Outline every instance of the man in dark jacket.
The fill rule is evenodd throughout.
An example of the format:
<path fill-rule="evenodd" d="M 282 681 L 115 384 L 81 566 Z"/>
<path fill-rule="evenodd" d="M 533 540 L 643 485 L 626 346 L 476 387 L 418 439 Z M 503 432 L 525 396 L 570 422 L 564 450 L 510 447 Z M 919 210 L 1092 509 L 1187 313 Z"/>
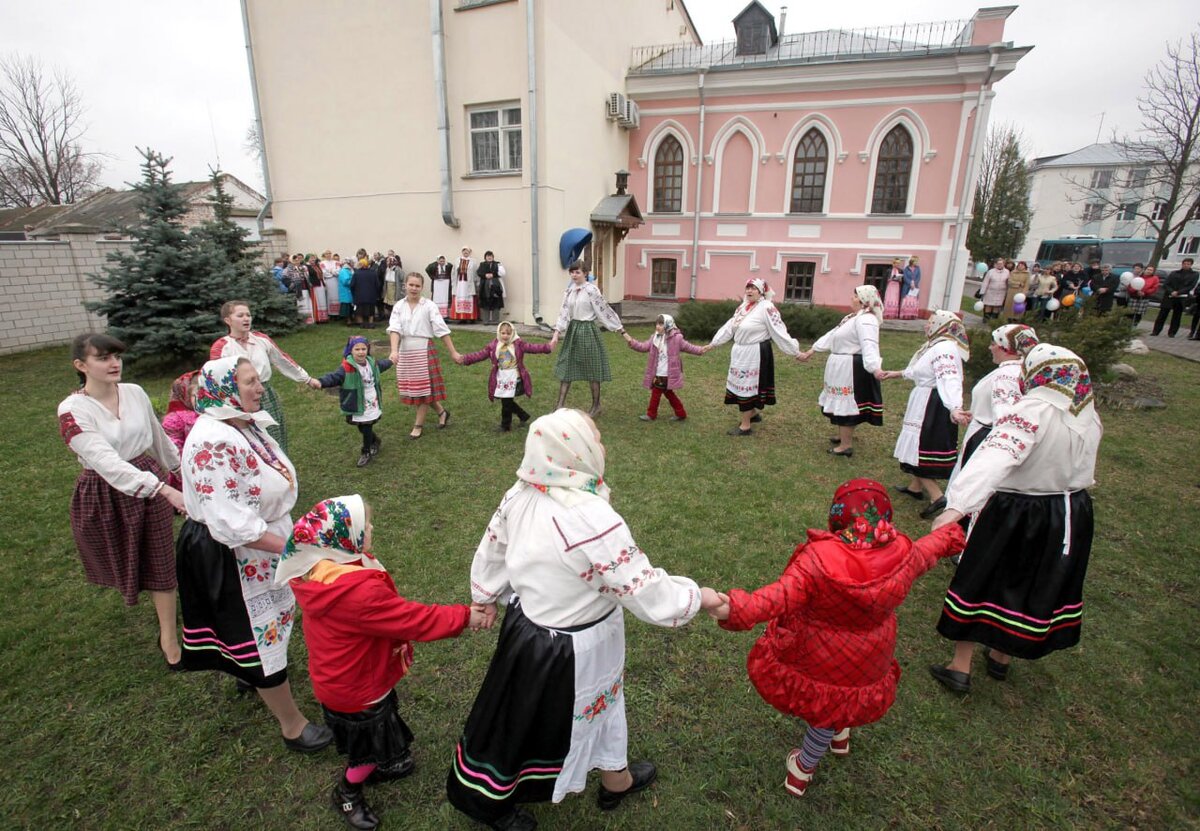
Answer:
<path fill-rule="evenodd" d="M 1180 327 L 1184 310 L 1191 294 L 1196 289 L 1198 273 L 1192 269 L 1194 259 L 1189 257 L 1183 260 L 1180 269 L 1170 273 L 1165 281 L 1163 298 L 1151 334 L 1155 336 L 1160 335 L 1169 314 L 1171 319 L 1168 331 L 1168 337 L 1175 337 Z"/>
<path fill-rule="evenodd" d="M 1118 276 L 1112 272 L 1112 265 L 1106 263 L 1101 266 L 1099 271 L 1092 279 L 1090 283 L 1093 293 L 1095 309 L 1098 314 L 1108 314 L 1113 307 L 1116 292 L 1120 286 L 1120 282 Z"/>

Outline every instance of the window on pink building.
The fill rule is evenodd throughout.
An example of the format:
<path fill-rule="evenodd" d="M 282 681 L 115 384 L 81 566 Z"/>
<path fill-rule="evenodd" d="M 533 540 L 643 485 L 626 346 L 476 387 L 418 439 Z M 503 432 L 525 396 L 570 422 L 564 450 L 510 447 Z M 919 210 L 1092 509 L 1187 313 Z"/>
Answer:
<path fill-rule="evenodd" d="M 823 134 L 814 128 L 808 131 L 797 145 L 794 162 L 790 211 L 794 213 L 821 213 L 824 209 L 824 198 L 828 156 L 827 143 Z"/>
<path fill-rule="evenodd" d="M 885 294 L 886 284 L 891 272 L 892 267 L 890 263 L 874 263 L 866 265 L 864 276 L 864 285 L 872 285 L 877 289 L 881 297 Z"/>
<path fill-rule="evenodd" d="M 784 295 L 784 300 L 788 302 L 812 303 L 813 283 L 815 271 L 815 262 L 788 262 L 786 272 L 786 281 Z"/>
<path fill-rule="evenodd" d="M 674 136 L 668 135 L 662 141 L 656 150 L 654 162 L 654 190 L 653 211 L 657 213 L 677 213 L 682 211 L 683 166 L 684 155 L 682 145 Z"/>
<path fill-rule="evenodd" d="M 908 196 L 913 160 L 913 144 L 911 136 L 902 125 L 897 125 L 885 137 L 881 143 L 877 162 L 871 213 L 882 214 L 902 214 L 907 212 Z"/>
<path fill-rule="evenodd" d="M 676 283 L 677 261 L 672 258 L 653 258 L 651 262 L 651 295 L 657 296 L 676 297 Z"/>

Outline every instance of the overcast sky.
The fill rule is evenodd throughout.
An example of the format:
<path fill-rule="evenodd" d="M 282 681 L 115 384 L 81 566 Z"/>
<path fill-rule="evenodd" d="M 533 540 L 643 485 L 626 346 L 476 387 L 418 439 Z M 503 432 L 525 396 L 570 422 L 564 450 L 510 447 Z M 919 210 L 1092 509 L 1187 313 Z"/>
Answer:
<path fill-rule="evenodd" d="M 86 146 L 107 154 L 105 183 L 116 187 L 139 177 L 137 146 L 149 146 L 173 158 L 177 181 L 206 178 L 208 166 L 215 164 L 259 188 L 258 163 L 244 151 L 244 138 L 253 116 L 239 3 L 234 0 L 181 1 L 175 0 L 0 0 L 0 54 L 24 53 L 72 75 L 88 108 Z M 1135 103 L 1145 71 L 1162 56 L 1163 46 L 1200 25 L 1196 3 L 1179 0 L 1025 0 L 1007 21 L 1005 39 L 1036 47 L 997 88 L 991 123 L 1011 122 L 1023 131 L 1030 156 L 1067 152 L 1095 141 L 1103 117 L 1102 140 L 1107 140 L 1112 128 L 1136 129 L 1138 118 Z M 791 0 L 786 27 L 787 33 L 969 18 L 980 5 L 964 0 L 910 0 L 903 4 L 873 0 L 825 4 Z M 732 38 L 731 19 L 745 6 L 745 0 L 686 0 L 705 43 Z M 764 5 L 776 15 L 783 2 L 764 0 Z M 350 14 L 355 0 L 342 3 Z"/>

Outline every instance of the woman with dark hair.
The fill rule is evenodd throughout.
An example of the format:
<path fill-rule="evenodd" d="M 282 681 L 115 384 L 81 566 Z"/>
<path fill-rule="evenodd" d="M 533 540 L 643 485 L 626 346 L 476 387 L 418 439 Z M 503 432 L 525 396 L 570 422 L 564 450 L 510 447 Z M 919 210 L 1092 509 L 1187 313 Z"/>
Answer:
<path fill-rule="evenodd" d="M 278 347 L 272 339 L 264 333 L 251 330 L 252 315 L 248 302 L 241 300 L 233 300 L 222 304 L 220 315 L 228 328 L 229 334 L 214 341 L 209 354 L 210 361 L 225 357 L 246 357 L 253 365 L 264 388 L 263 409 L 272 417 L 272 423 L 267 429 L 286 454 L 288 446 L 287 432 L 281 402 L 270 384 L 273 367 L 288 379 L 307 385 L 310 379 L 309 374 L 289 355 Z"/>
<path fill-rule="evenodd" d="M 492 325 L 499 324 L 499 312 L 504 306 L 504 301 L 506 297 L 506 288 L 504 282 L 506 271 L 503 265 L 495 260 L 493 252 L 489 250 L 485 252 L 483 261 L 476 270 L 478 281 L 479 304 L 484 313 L 482 322 Z"/>
<path fill-rule="evenodd" d="M 555 374 L 561 380 L 557 408 L 563 408 L 571 385 L 576 380 L 588 380 L 592 396 L 592 406 L 588 414 L 595 419 L 600 413 L 601 383 L 612 380 L 607 352 L 597 326 L 597 321 L 608 330 L 624 334 L 625 330 L 618 315 L 608 304 L 596 285 L 587 281 L 587 273 L 583 261 L 575 261 L 569 268 L 570 282 L 564 292 L 561 308 L 550 343 L 553 350 L 561 337 L 563 344 L 555 364 Z"/>
<path fill-rule="evenodd" d="M 772 341 L 788 355 L 799 358 L 801 353 L 798 341 L 790 336 L 773 301 L 774 294 L 763 279 L 751 279 L 745 285 L 745 297 L 732 316 L 718 331 L 703 350 L 707 351 L 728 341 L 733 340 L 724 401 L 726 405 L 736 405 L 740 413 L 740 423 L 727 432 L 733 436 L 749 436 L 752 432 L 751 423 L 761 422 L 763 408 L 776 404 Z"/>
<path fill-rule="evenodd" d="M 266 430 L 274 421 L 261 407 L 265 389 L 252 362 L 244 357 L 226 357 L 204 364 L 196 400 L 200 416 L 184 444 L 182 473 L 188 518 L 181 529 L 176 546 L 180 601 L 184 624 L 183 665 L 188 671 L 213 670 L 226 672 L 257 691 L 279 724 L 286 748 L 305 753 L 318 751 L 332 742 L 332 731 L 307 721 L 295 704 L 287 678 L 288 644 L 295 618 L 295 601 L 289 586 L 273 586 L 273 576 L 293 527 L 289 513 L 297 498 L 298 486 L 294 465 Z"/>
<path fill-rule="evenodd" d="M 353 297 L 355 322 L 364 328 L 369 329 L 375 328 L 374 322 L 377 307 L 381 299 L 381 282 L 375 268 L 371 267 L 369 260 L 364 257 L 359 259 L 351 280 L 350 288 Z"/>
<path fill-rule="evenodd" d="M 156 642 L 171 670 L 181 669 L 176 620 L 176 578 L 173 560 L 173 510 L 183 512 L 184 496 L 166 483 L 166 474 L 179 468 L 179 453 L 162 428 L 145 391 L 138 385 L 121 383 L 123 343 L 107 334 L 80 334 L 72 343 L 71 357 L 82 387 L 62 401 L 57 409 L 60 435 L 82 465 L 70 506 L 70 524 L 88 582 L 119 590 L 127 606 L 136 605 L 140 591 L 151 592 L 160 630 Z"/>

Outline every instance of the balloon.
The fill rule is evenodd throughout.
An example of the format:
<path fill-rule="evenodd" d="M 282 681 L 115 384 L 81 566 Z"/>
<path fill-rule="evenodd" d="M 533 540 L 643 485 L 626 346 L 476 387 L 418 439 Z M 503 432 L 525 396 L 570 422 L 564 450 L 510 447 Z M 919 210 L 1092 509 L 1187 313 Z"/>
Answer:
<path fill-rule="evenodd" d="M 1056 311 L 1060 308 L 1060 300 L 1052 298 L 1046 303 L 1046 309 L 1051 312 Z"/>
<path fill-rule="evenodd" d="M 1076 300 L 1076 296 L 1073 294 L 1069 294 L 1064 296 L 1061 300 L 1061 305 L 1064 307 L 1069 307 L 1073 306 Z"/>
<path fill-rule="evenodd" d="M 1014 304 L 1024 304 L 1027 299 L 1026 295 L 1023 293 L 1016 293 L 1013 298 Z"/>
<path fill-rule="evenodd" d="M 1127 271 L 1120 275 L 1120 283 L 1122 286 L 1126 286 L 1130 284 L 1134 278 L 1133 272 Z"/>
<path fill-rule="evenodd" d="M 975 270 L 977 274 L 982 275 L 986 274 L 988 268 L 986 262 L 977 262 L 975 266 Z"/>
<path fill-rule="evenodd" d="M 1013 309 L 1014 315 L 1021 315 L 1025 313 L 1026 309 L 1026 304 L 1023 302 L 1014 302 Z"/>
<path fill-rule="evenodd" d="M 977 301 L 973 307 L 975 312 L 982 312 L 984 308 L 984 303 L 981 301 Z"/>
<path fill-rule="evenodd" d="M 1142 291 L 1145 286 L 1145 279 L 1141 277 L 1133 277 L 1128 286 L 1135 291 Z"/>
<path fill-rule="evenodd" d="M 1089 286 L 1085 286 L 1082 288 L 1082 292 L 1086 298 L 1086 296 L 1091 296 L 1093 293 L 1093 289 Z"/>

